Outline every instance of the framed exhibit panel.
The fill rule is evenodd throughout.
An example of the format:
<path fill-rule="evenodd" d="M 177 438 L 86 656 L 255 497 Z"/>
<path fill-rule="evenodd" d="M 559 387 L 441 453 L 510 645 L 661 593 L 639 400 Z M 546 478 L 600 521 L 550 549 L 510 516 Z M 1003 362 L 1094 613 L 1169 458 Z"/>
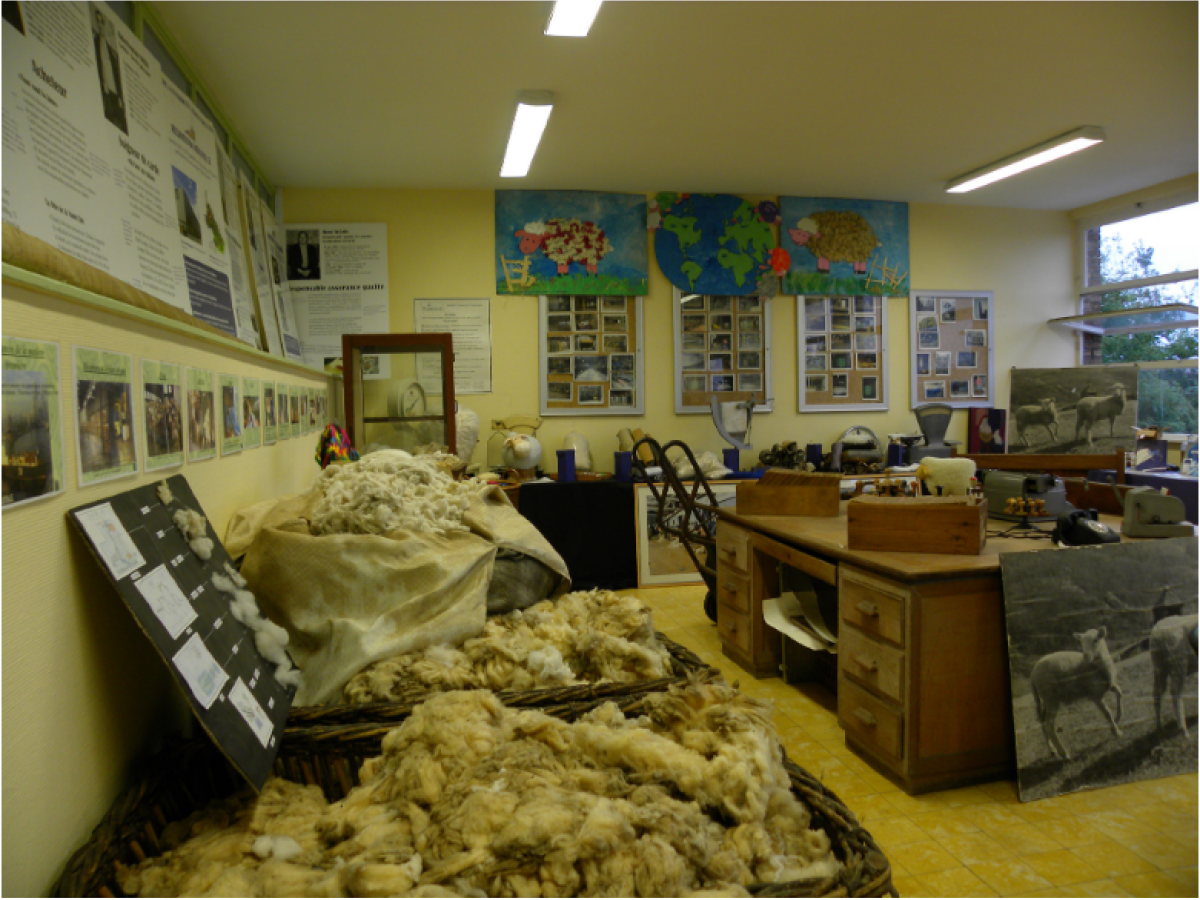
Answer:
<path fill-rule="evenodd" d="M 754 295 L 732 296 L 685 293 L 674 287 L 672 292 L 674 332 L 675 413 L 711 413 L 711 397 L 726 402 L 755 400 L 755 412 L 772 412 L 771 352 L 772 336 L 770 298 Z"/>
<path fill-rule="evenodd" d="M 657 502 L 649 484 L 637 484 L 635 488 L 635 503 L 638 573 L 638 587 L 701 583 L 702 579 L 686 549 L 681 542 L 661 532 L 658 526 L 660 515 Z M 719 506 L 735 508 L 737 482 L 709 482 Z M 684 516 L 684 510 L 673 492 L 667 492 L 663 517 Z M 691 492 L 692 482 L 684 482 L 684 488 Z M 715 535 L 715 522 L 711 522 L 713 532 Z"/>
<path fill-rule="evenodd" d="M 884 411 L 888 409 L 887 368 L 887 297 L 862 295 L 846 296 L 824 296 L 798 295 L 796 301 L 799 412 L 810 412 L 870 410 Z"/>
<path fill-rule="evenodd" d="M 641 415 L 644 411 L 644 349 L 643 300 L 642 296 L 542 295 L 539 299 L 539 381 L 540 413 L 544 416 L 615 415 Z"/>
<path fill-rule="evenodd" d="M 910 298 L 910 348 L 911 406 L 915 407 L 929 403 L 944 403 L 956 408 L 994 405 L 994 388 L 993 293 L 989 291 L 913 291 Z"/>

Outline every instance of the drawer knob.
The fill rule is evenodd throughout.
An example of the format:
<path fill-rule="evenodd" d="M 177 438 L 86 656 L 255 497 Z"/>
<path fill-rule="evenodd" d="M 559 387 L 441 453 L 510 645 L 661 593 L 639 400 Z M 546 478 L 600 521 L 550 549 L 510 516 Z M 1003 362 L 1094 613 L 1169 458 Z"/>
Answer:
<path fill-rule="evenodd" d="M 863 725 L 869 727 L 874 727 L 876 724 L 876 719 L 872 713 L 865 709 L 860 707 L 854 711 L 853 715 L 862 722 Z"/>
<path fill-rule="evenodd" d="M 872 618 L 877 618 L 880 613 L 879 607 L 875 604 L 865 601 L 859 601 L 856 605 L 856 609 L 865 616 Z"/>
<path fill-rule="evenodd" d="M 867 672 L 874 672 L 878 670 L 878 665 L 876 660 L 860 656 L 856 656 L 854 659 L 855 664 Z"/>
<path fill-rule="evenodd" d="M 727 593 L 734 594 L 736 593 L 736 585 L 729 583 L 724 584 L 724 588 Z"/>

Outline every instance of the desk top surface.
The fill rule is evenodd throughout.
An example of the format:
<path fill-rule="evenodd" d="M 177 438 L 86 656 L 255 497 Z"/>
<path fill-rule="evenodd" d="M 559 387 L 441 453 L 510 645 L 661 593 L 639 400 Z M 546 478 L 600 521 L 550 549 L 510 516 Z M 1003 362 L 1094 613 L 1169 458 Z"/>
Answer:
<path fill-rule="evenodd" d="M 812 517 L 741 515 L 724 509 L 719 512 L 720 518 L 784 543 L 840 560 L 903 581 L 933 580 L 994 574 L 1000 571 L 1000 554 L 1004 553 L 1059 549 L 1049 538 L 989 537 L 981 555 L 969 555 L 895 552 L 852 550 L 848 548 L 846 501 L 842 501 L 838 517 Z M 989 518 L 988 532 L 1005 531 L 1017 523 Z M 1100 520 L 1118 533 L 1121 529 L 1121 518 L 1101 514 Z M 1054 522 L 1041 522 L 1036 527 L 1047 532 L 1053 529 Z"/>

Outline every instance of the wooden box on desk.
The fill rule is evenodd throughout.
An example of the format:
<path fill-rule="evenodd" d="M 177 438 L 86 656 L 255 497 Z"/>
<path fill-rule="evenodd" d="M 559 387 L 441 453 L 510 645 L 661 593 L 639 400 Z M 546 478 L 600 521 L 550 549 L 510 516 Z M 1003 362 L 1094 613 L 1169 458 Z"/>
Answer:
<path fill-rule="evenodd" d="M 968 555 L 979 555 L 985 547 L 988 511 L 986 499 L 963 497 L 892 498 L 863 496 L 852 499 L 847 505 L 848 549 Z"/>
<path fill-rule="evenodd" d="M 768 470 L 760 479 L 737 484 L 736 511 L 738 515 L 769 515 L 823 517 L 836 517 L 839 513 L 841 476 L 837 474 L 810 473 L 774 468 Z"/>

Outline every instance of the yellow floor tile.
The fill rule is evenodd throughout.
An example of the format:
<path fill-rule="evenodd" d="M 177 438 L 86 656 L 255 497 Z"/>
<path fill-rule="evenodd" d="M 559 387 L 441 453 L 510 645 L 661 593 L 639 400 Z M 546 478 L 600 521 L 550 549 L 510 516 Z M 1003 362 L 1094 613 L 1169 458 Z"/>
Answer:
<path fill-rule="evenodd" d="M 1126 897 L 1135 896 L 1111 879 L 1105 879 L 1069 886 L 1073 896 L 1102 898 L 1117 897 Z"/>
<path fill-rule="evenodd" d="M 1177 897 L 1182 896 L 1182 885 L 1176 880 L 1163 872 L 1147 872 L 1130 875 L 1120 876 L 1113 879 L 1117 884 L 1137 897 Z"/>
<path fill-rule="evenodd" d="M 911 816 L 912 821 L 931 836 L 936 839 L 979 832 L 980 828 L 963 816 L 954 811 L 948 810 L 936 812 L 930 812 Z"/>
<path fill-rule="evenodd" d="M 1036 827 L 1027 824 L 986 829 L 985 832 L 1011 851 L 1012 855 L 1022 856 L 1030 854 L 1047 852 L 1062 848 L 1061 844 Z"/>
<path fill-rule="evenodd" d="M 1006 802 L 1019 802 L 1019 798 L 1016 781 L 999 781 L 977 786 L 981 790 L 997 801 Z"/>
<path fill-rule="evenodd" d="M 990 802 L 985 804 L 974 805 L 956 810 L 957 815 L 975 825 L 978 830 L 987 830 L 1004 827 L 1025 826 L 1030 824 L 1021 818 L 1011 804 Z"/>
<path fill-rule="evenodd" d="M 1054 840 L 1062 847 L 1069 848 L 1084 846 L 1090 844 L 1108 842 L 1110 838 L 1090 824 L 1075 816 L 1070 816 L 1040 823 L 1034 826 Z"/>
<path fill-rule="evenodd" d="M 1012 851 L 983 832 L 955 835 L 950 837 L 942 838 L 938 841 L 945 849 L 966 866 L 971 866 L 985 862 L 1007 859 L 1014 855 Z"/>
<path fill-rule="evenodd" d="M 931 891 L 916 896 L 963 897 L 992 897 L 999 896 L 998 892 L 968 868 L 960 867 L 936 872 L 928 873 L 920 877 L 921 882 Z"/>
<path fill-rule="evenodd" d="M 1123 845 L 1158 869 L 1172 869 L 1195 864 L 1197 859 L 1195 851 L 1170 841 L 1163 840 L 1162 835 L 1157 835 L 1152 838 L 1126 841 Z"/>
<path fill-rule="evenodd" d="M 1070 851 L 1095 868 L 1108 878 L 1113 878 L 1152 871 L 1154 867 L 1127 848 L 1113 841 L 1105 841 L 1074 848 Z"/>
<path fill-rule="evenodd" d="M 992 798 L 977 785 L 945 791 L 937 792 L 929 795 L 932 801 L 951 808 L 956 808 L 991 802 Z"/>
<path fill-rule="evenodd" d="M 1170 870 L 1164 873 L 1174 878 L 1183 886 L 1184 892 L 1183 896 L 1195 897 L 1200 895 L 1200 879 L 1198 879 L 1197 865 L 1191 865 L 1191 866 Z"/>
<path fill-rule="evenodd" d="M 941 807 L 934 801 L 929 799 L 930 795 L 921 795 L 913 796 L 896 789 L 885 794 L 900 813 L 907 815 L 916 815 L 938 811 Z"/>
<path fill-rule="evenodd" d="M 927 834 L 906 817 L 898 816 L 875 821 L 869 831 L 887 856 L 893 848 L 930 839 Z"/>
<path fill-rule="evenodd" d="M 893 875 L 892 883 L 897 894 L 901 897 L 930 897 L 935 896 L 924 883 L 917 878 L 910 876 L 899 876 Z"/>
<path fill-rule="evenodd" d="M 1158 836 L 1150 821 L 1134 815 L 1128 810 L 1113 810 L 1108 812 L 1087 814 L 1079 817 L 1082 821 L 1090 824 L 1113 840 L 1123 844 L 1133 840 L 1152 840 Z"/>
<path fill-rule="evenodd" d="M 1053 887 L 1050 881 L 1040 875 L 1025 863 L 1017 859 L 1000 859 L 971 865 L 970 870 L 989 886 L 1002 895 L 1024 896 L 1031 891 Z"/>
<path fill-rule="evenodd" d="M 1102 874 L 1066 849 L 1021 856 L 1021 861 L 1031 867 L 1035 872 L 1055 886 L 1064 886 L 1099 880 Z"/>
<path fill-rule="evenodd" d="M 910 873 L 917 876 L 931 872 L 942 871 L 946 869 L 961 867 L 960 862 L 935 841 L 922 841 L 894 848 L 887 855 L 892 864 L 901 865 Z"/>

